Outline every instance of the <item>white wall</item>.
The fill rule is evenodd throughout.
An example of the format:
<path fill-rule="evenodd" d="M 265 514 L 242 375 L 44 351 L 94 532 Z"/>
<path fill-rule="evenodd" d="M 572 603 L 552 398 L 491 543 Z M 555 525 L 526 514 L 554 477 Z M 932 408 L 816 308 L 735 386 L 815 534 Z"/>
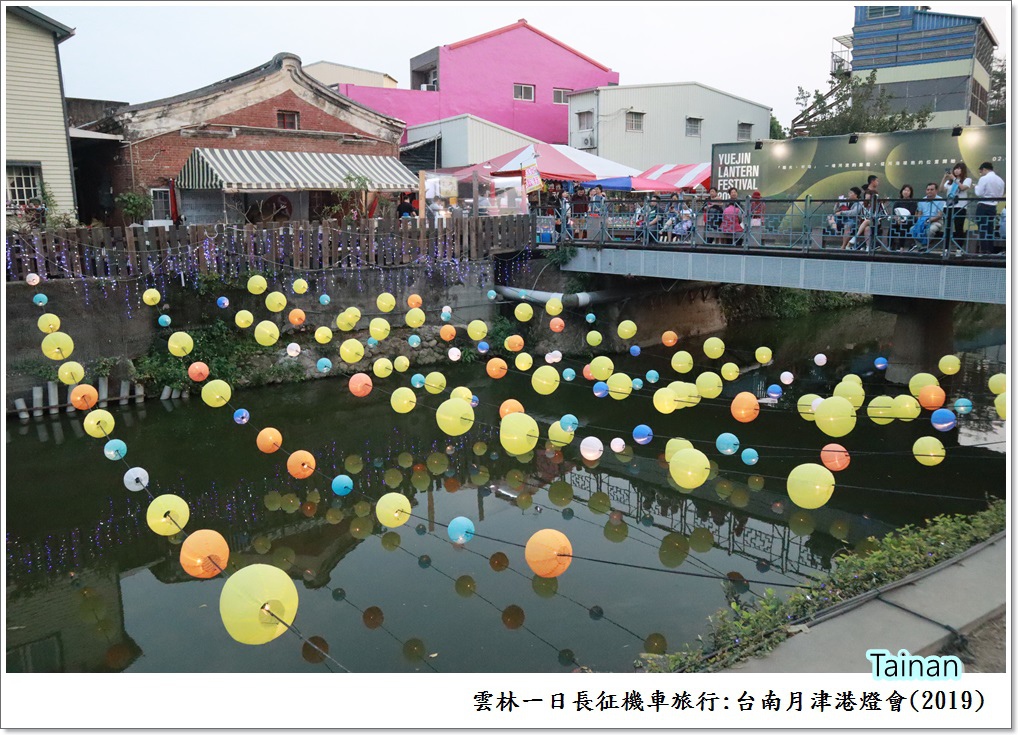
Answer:
<path fill-rule="evenodd" d="M 461 115 L 452 118 L 409 127 L 407 131 L 407 143 L 430 139 L 441 132 L 442 138 L 442 156 L 438 167 L 456 167 L 476 164 L 540 141 L 471 115 Z"/>

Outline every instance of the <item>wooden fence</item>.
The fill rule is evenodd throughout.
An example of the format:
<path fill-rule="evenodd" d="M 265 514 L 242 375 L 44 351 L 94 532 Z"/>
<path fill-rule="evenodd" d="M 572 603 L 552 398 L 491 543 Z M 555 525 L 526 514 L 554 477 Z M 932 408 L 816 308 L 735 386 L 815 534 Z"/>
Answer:
<path fill-rule="evenodd" d="M 236 275 L 248 272 L 275 272 L 282 268 L 297 271 L 337 270 L 399 266 L 440 261 L 477 261 L 535 246 L 534 218 L 527 215 L 446 219 L 437 225 L 413 219 L 369 220 L 359 227 L 343 227 L 335 222 L 293 222 L 264 225 L 199 225 L 146 228 L 80 228 L 7 233 L 7 281 L 23 280 L 29 272 L 52 278 L 103 278 L 126 279 L 149 275 L 174 274 L 186 271 L 202 274 Z"/>

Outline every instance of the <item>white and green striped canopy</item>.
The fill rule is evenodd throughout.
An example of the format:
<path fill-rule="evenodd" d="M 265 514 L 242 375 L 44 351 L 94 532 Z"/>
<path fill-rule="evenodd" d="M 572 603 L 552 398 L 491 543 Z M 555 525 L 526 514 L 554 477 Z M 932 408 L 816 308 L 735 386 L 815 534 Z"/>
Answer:
<path fill-rule="evenodd" d="M 180 189 L 273 190 L 322 190 L 363 188 L 360 177 L 367 178 L 367 189 L 373 191 L 401 191 L 417 189 L 419 179 L 396 158 L 391 156 L 202 148 L 193 151 L 181 171 L 177 184 Z"/>

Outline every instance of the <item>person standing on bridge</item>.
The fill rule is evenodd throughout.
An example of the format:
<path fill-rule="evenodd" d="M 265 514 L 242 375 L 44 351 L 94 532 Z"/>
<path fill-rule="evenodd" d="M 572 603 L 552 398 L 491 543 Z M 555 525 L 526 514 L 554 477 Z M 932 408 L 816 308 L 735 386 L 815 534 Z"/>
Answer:
<path fill-rule="evenodd" d="M 972 180 L 967 175 L 966 165 L 962 162 L 957 162 L 951 170 L 946 171 L 941 186 L 946 200 L 947 230 L 947 236 L 953 236 L 954 243 L 963 253 L 965 249 L 966 236 L 965 229 L 969 191 L 972 187 Z"/>
<path fill-rule="evenodd" d="M 1005 193 L 1005 183 L 994 171 L 993 163 L 987 161 L 980 164 L 979 173 L 980 177 L 974 189 L 976 197 L 980 199 L 976 206 L 976 218 L 979 229 L 980 237 L 977 253 L 990 255 L 993 251 L 994 227 L 997 211 L 997 200 L 1003 198 Z"/>

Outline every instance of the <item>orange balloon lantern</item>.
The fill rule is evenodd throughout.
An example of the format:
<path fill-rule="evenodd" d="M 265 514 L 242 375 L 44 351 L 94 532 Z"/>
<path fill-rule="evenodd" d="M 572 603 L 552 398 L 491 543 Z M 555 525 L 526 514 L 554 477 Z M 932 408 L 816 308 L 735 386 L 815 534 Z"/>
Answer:
<path fill-rule="evenodd" d="M 840 471 L 848 467 L 850 463 L 850 456 L 846 448 L 836 443 L 830 443 L 823 447 L 820 454 L 823 465 L 828 469 L 832 471 Z"/>
<path fill-rule="evenodd" d="M 582 371 L 583 377 L 589 381 L 593 381 L 594 378 L 590 364 L 585 364 Z"/>
<path fill-rule="evenodd" d="M 499 409 L 500 417 L 504 418 L 506 416 L 513 413 L 523 413 L 525 410 L 522 404 L 518 400 L 510 398 L 506 400 L 501 404 Z"/>
<path fill-rule="evenodd" d="M 666 346 L 670 347 L 675 345 L 678 340 L 678 335 L 673 331 L 669 330 L 662 333 L 662 343 Z"/>
<path fill-rule="evenodd" d="M 266 427 L 259 432 L 256 439 L 257 448 L 264 453 L 272 453 L 276 451 L 281 447 L 282 441 L 281 433 L 277 429 L 270 427 Z"/>
<path fill-rule="evenodd" d="M 365 397 L 371 393 L 373 386 L 373 382 L 370 376 L 363 372 L 352 375 L 349 381 L 349 390 L 355 396 L 361 398 Z"/>
<path fill-rule="evenodd" d="M 73 389 L 70 396 L 70 402 L 76 409 L 83 410 L 89 410 L 96 405 L 98 398 L 98 392 L 93 386 L 86 384 L 80 384 Z"/>
<path fill-rule="evenodd" d="M 945 391 L 938 385 L 930 385 L 922 387 L 918 394 L 918 399 L 921 406 L 928 410 L 935 410 L 943 406 L 946 398 Z"/>
<path fill-rule="evenodd" d="M 290 474 L 297 479 L 305 479 L 314 473 L 316 465 L 315 460 L 312 454 L 304 450 L 299 450 L 292 453 L 287 460 L 287 469 Z"/>
<path fill-rule="evenodd" d="M 209 376 L 209 367 L 203 362 L 193 362 L 188 368 L 188 375 L 194 382 L 202 382 Z"/>
<path fill-rule="evenodd" d="M 522 337 L 514 334 L 506 338 L 504 344 L 507 349 L 512 352 L 518 352 L 522 350 L 524 346 L 524 341 Z"/>
<path fill-rule="evenodd" d="M 495 379 L 499 379 L 505 376 L 507 372 L 507 363 L 501 358 L 496 357 L 488 361 L 486 365 L 486 371 L 489 377 Z"/>
<path fill-rule="evenodd" d="M 423 302 L 421 296 L 417 294 L 412 294 L 407 298 L 407 303 L 410 308 L 419 308 Z"/>
<path fill-rule="evenodd" d="M 439 331 L 439 335 L 442 340 L 449 342 L 453 340 L 456 335 L 456 328 L 450 324 L 444 324 Z"/>
<path fill-rule="evenodd" d="M 549 324 L 551 331 L 558 333 L 562 332 L 565 328 L 565 324 L 564 320 L 559 317 L 555 317 L 551 319 Z"/>
<path fill-rule="evenodd" d="M 760 411 L 759 403 L 757 398 L 754 394 L 747 392 L 741 392 L 733 398 L 731 406 L 731 413 L 736 420 L 743 423 L 748 423 L 754 420 L 758 415 Z"/>
<path fill-rule="evenodd" d="M 562 532 L 552 529 L 542 529 L 531 536 L 525 547 L 525 558 L 532 571 L 540 577 L 549 578 L 560 576 L 571 564 L 572 556 L 572 547 L 568 538 Z"/>
<path fill-rule="evenodd" d="M 288 319 L 290 323 L 295 326 L 301 326 L 306 320 L 306 315 L 303 310 L 295 308 L 289 312 Z"/>
<path fill-rule="evenodd" d="M 201 579 L 206 579 L 214 577 L 225 570 L 229 557 L 229 547 L 227 542 L 221 534 L 213 530 L 203 529 L 192 533 L 185 538 L 181 546 L 179 558 L 181 566 L 188 575 Z"/>

